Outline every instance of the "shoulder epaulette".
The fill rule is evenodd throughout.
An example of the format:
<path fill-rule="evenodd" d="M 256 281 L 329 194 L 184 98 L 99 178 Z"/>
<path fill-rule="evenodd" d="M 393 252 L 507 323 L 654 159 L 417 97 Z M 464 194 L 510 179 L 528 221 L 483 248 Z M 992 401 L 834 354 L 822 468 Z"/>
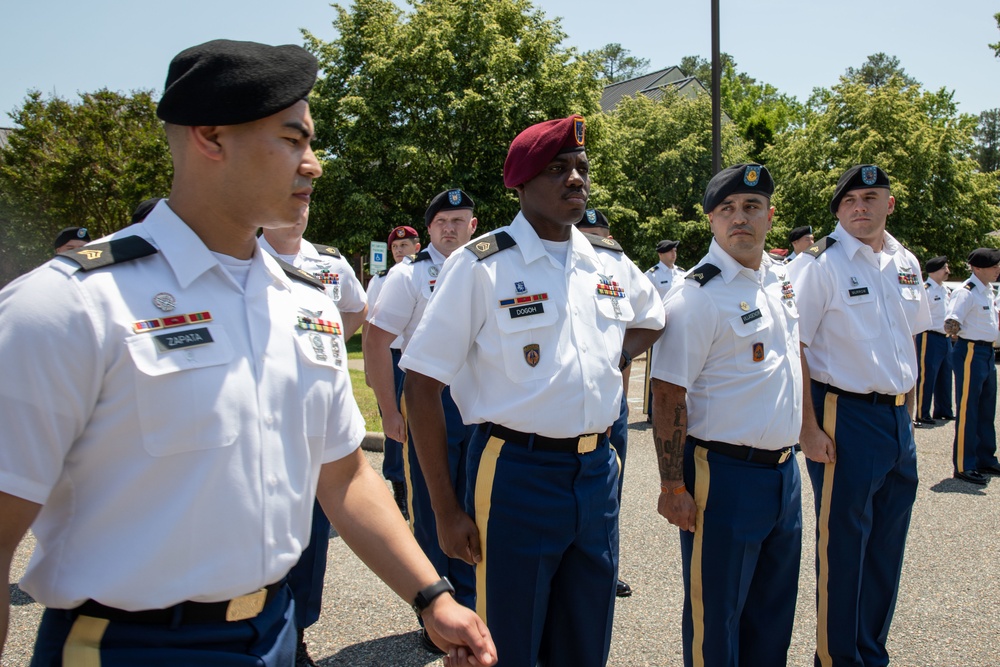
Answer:
<path fill-rule="evenodd" d="M 381 278 L 386 276 L 388 272 L 388 269 L 384 269 L 376 274 L 375 275 Z"/>
<path fill-rule="evenodd" d="M 65 251 L 57 255 L 73 261 L 79 265 L 81 271 L 88 271 L 130 261 L 158 253 L 157 249 L 142 237 L 133 235 L 119 238 L 104 242 L 91 243 L 79 248 Z"/>
<path fill-rule="evenodd" d="M 497 233 L 484 236 L 477 240 L 477 241 L 466 246 L 466 249 L 476 255 L 480 261 L 496 253 L 509 248 L 514 247 L 516 243 L 515 239 L 506 232 L 501 231 Z"/>
<path fill-rule="evenodd" d="M 290 278 L 303 282 L 319 289 L 325 291 L 323 283 L 316 279 L 312 274 L 289 263 L 278 257 L 271 255 L 277 263 Z"/>
<path fill-rule="evenodd" d="M 618 252 L 623 252 L 623 249 L 618 242 L 611 238 L 604 237 L 584 232 L 583 234 L 592 245 L 598 247 Z"/>
<path fill-rule="evenodd" d="M 428 250 L 423 250 L 415 254 L 408 256 L 412 263 L 415 263 L 431 259 L 431 256 Z"/>
<path fill-rule="evenodd" d="M 335 247 L 330 246 L 321 244 L 312 244 L 319 254 L 324 255 L 331 256 L 340 259 L 342 256 L 339 250 Z"/>
<path fill-rule="evenodd" d="M 710 263 L 704 263 L 691 271 L 685 278 L 693 280 L 702 286 L 721 273 L 721 269 Z"/>
<path fill-rule="evenodd" d="M 928 281 L 924 283 L 924 285 L 925 289 L 929 289 L 931 288 L 931 284 L 930 281 Z"/>
<path fill-rule="evenodd" d="M 963 287 L 967 290 L 971 291 L 975 289 L 975 285 L 970 282 L 966 282 Z"/>
<path fill-rule="evenodd" d="M 660 264 L 657 264 L 647 270 L 647 273 L 655 273 L 659 268 Z"/>
<path fill-rule="evenodd" d="M 826 236 L 816 242 L 804 251 L 804 254 L 808 254 L 814 257 L 819 257 L 824 252 L 837 243 L 837 239 Z"/>

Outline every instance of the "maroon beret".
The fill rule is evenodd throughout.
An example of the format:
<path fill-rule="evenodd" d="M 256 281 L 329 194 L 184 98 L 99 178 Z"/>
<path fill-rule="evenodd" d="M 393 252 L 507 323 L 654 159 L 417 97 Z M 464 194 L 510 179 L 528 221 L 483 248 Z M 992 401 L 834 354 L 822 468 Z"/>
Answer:
<path fill-rule="evenodd" d="M 546 121 L 533 125 L 521 132 L 512 142 L 504 165 L 504 183 L 507 188 L 513 188 L 523 184 L 537 176 L 556 155 L 568 152 L 584 151 L 585 119 L 576 114 L 566 118 Z"/>
<path fill-rule="evenodd" d="M 388 238 L 388 243 L 391 247 L 392 241 L 408 238 L 412 238 L 419 239 L 419 235 L 413 227 L 409 226 L 398 226 L 391 231 Z"/>

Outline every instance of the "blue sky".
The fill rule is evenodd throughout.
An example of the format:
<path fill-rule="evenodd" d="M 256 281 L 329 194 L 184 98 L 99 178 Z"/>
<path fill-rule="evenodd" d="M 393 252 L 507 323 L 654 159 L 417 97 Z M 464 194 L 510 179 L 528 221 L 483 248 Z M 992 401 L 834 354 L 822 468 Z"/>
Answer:
<path fill-rule="evenodd" d="M 161 89 L 169 61 L 180 49 L 214 38 L 248 39 L 270 43 L 301 43 L 299 28 L 306 28 L 323 39 L 334 39 L 333 10 L 325 0 L 172 0 L 156 4 L 147 0 L 10 0 L 0 14 L 0 127 L 13 125 L 7 113 L 21 104 L 30 88 L 65 97 L 106 87 L 116 90 Z M 973 114 L 1000 106 L 1000 61 L 986 45 L 1000 40 L 993 14 L 1000 11 L 1000 3 L 983 0 L 954 0 L 947 2 L 888 0 L 835 4 L 804 0 L 720 0 L 722 50 L 733 55 L 742 71 L 804 101 L 814 87 L 831 87 L 849 66 L 860 66 L 868 55 L 881 51 L 898 57 L 907 73 L 932 90 L 944 87 L 953 92 L 960 111 Z M 567 44 L 586 51 L 615 41 L 650 63 L 651 70 L 674 65 L 685 55 L 710 56 L 710 1 L 704 0 L 537 0 L 533 3 L 550 17 L 561 17 Z"/>

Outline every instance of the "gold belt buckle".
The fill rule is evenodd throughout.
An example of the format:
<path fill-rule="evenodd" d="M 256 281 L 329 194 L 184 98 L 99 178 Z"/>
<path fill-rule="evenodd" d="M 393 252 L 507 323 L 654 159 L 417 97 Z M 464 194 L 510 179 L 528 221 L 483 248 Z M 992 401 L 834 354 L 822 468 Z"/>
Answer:
<path fill-rule="evenodd" d="M 597 449 L 598 434 L 588 434 L 590 435 L 580 436 L 578 443 L 578 454 L 585 454 L 593 451 Z"/>
<path fill-rule="evenodd" d="M 783 464 L 790 456 L 793 448 L 786 448 L 782 453 L 778 461 L 778 464 Z"/>
<path fill-rule="evenodd" d="M 267 593 L 265 588 L 258 589 L 258 591 L 232 599 L 229 603 L 226 612 L 226 621 L 238 621 L 253 618 L 260 614 L 265 605 Z"/>
<path fill-rule="evenodd" d="M 901 406 L 905 405 L 905 394 L 898 394 L 895 398 L 895 406 Z"/>

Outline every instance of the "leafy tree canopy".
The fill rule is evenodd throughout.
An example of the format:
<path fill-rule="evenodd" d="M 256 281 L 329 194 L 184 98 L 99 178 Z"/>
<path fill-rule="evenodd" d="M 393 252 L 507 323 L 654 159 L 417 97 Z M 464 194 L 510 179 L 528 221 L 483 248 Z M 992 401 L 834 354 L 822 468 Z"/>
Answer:
<path fill-rule="evenodd" d="M 50 257 L 53 240 L 60 229 L 70 226 L 87 226 L 93 239 L 127 226 L 134 207 L 145 198 L 168 195 L 173 171 L 165 136 L 156 114 L 152 91 L 135 91 L 128 95 L 104 89 L 81 95 L 78 103 L 55 97 L 44 99 L 39 91 L 30 92 L 22 106 L 10 115 L 20 128 L 10 135 L 8 147 L 0 153 L 0 248 L 0 281 L 6 282 Z"/>
<path fill-rule="evenodd" d="M 994 108 L 982 112 L 979 117 L 979 121 L 974 133 L 977 143 L 977 158 L 982 172 L 995 172 L 1000 170 L 1000 108 Z"/>
<path fill-rule="evenodd" d="M 644 74 L 648 71 L 649 60 L 632 56 L 630 51 L 618 43 L 610 43 L 601 48 L 583 53 L 584 57 L 594 62 L 602 79 L 602 84 L 607 85 L 634 78 Z"/>
<path fill-rule="evenodd" d="M 509 223 L 518 208 L 516 196 L 502 185 L 502 167 L 511 140 L 526 127 L 539 121 L 580 113 L 589 118 L 597 111 L 601 87 L 592 63 L 560 45 L 565 36 L 556 20 L 549 20 L 527 0 L 424 0 L 413 3 L 413 11 L 405 14 L 390 0 L 356 0 L 349 10 L 335 4 L 338 39 L 327 43 L 306 32 L 307 47 L 319 57 L 324 71 L 310 101 L 326 176 L 317 181 L 311 213 L 311 238 L 333 241 L 350 252 L 365 252 L 371 239 L 381 239 L 395 225 L 408 224 L 421 227 L 428 200 L 445 188 L 463 188 L 475 199 L 481 232 Z"/>
<path fill-rule="evenodd" d="M 898 58 L 881 52 L 869 56 L 864 64 L 860 68 L 849 67 L 846 72 L 845 78 L 850 81 L 862 83 L 871 88 L 877 88 L 887 85 L 893 77 L 898 77 L 903 87 L 920 86 L 919 82 L 905 73 Z"/>
<path fill-rule="evenodd" d="M 993 49 L 996 57 L 1000 58 L 1000 42 L 992 44 L 988 44 L 989 48 Z M 1000 28 L 1000 13 L 993 15 L 999 30 Z"/>

